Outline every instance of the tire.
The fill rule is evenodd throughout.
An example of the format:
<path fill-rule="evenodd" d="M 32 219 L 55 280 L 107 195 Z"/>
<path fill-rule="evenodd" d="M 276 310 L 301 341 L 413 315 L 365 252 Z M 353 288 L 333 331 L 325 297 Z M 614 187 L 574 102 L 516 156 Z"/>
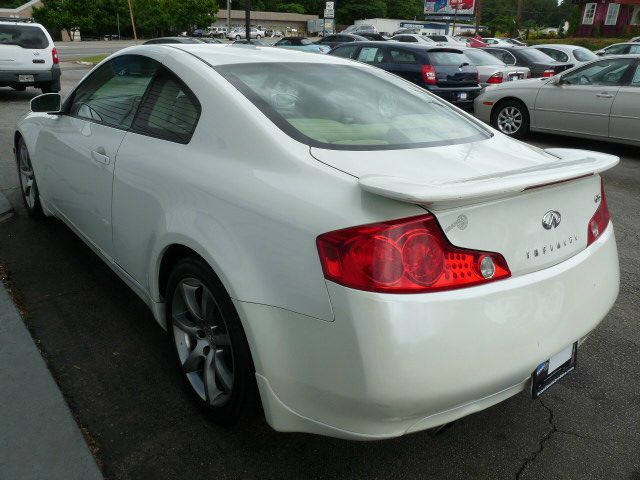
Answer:
<path fill-rule="evenodd" d="M 42 84 L 40 88 L 43 94 L 48 93 L 56 93 L 60 91 L 61 89 L 59 81 L 54 83 L 52 83 Z"/>
<path fill-rule="evenodd" d="M 260 35 L 256 35 L 256 40 L 260 40 L 261 38 L 261 36 Z"/>
<path fill-rule="evenodd" d="M 492 113 L 491 121 L 491 125 L 500 132 L 511 137 L 520 139 L 525 137 L 529 134 L 530 124 L 530 119 L 527 107 L 521 102 L 517 100 L 507 100 L 498 104 Z"/>
<path fill-rule="evenodd" d="M 237 41 L 241 39 L 241 36 L 240 35 L 236 35 L 235 38 L 236 42 Z"/>
<path fill-rule="evenodd" d="M 222 425 L 232 425 L 242 418 L 252 417 L 259 403 L 254 368 L 248 343 L 238 315 L 228 294 L 211 268 L 199 257 L 185 257 L 176 264 L 169 277 L 166 294 L 166 312 L 168 337 L 191 396 L 213 422 Z"/>
<path fill-rule="evenodd" d="M 37 184 L 29 153 L 23 138 L 20 138 L 17 146 L 16 155 L 20 186 L 23 202 L 29 216 L 33 218 L 42 218 L 44 217 Z"/>

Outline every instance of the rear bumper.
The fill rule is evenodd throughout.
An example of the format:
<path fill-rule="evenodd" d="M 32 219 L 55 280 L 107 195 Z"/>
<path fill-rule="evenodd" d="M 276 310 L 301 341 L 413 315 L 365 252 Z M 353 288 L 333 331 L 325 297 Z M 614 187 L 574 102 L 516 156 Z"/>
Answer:
<path fill-rule="evenodd" d="M 527 388 L 532 371 L 542 362 L 572 343 L 585 337 L 604 318 L 616 299 L 619 287 L 619 267 L 614 233 L 611 224 L 604 235 L 589 248 L 559 265 L 529 274 L 473 288 L 422 295 L 386 295 L 353 290 L 328 282 L 328 287 L 335 315 L 335 322 L 326 322 L 274 307 L 236 302 L 252 349 L 259 387 L 268 422 L 278 431 L 302 431 L 360 440 L 389 438 L 441 425 L 495 404 Z"/>
<path fill-rule="evenodd" d="M 6 70 L 0 71 L 0 86 L 16 86 L 20 85 L 25 86 L 31 86 L 46 83 L 57 83 L 61 76 L 61 70 L 59 65 L 53 65 L 52 69 L 44 70 L 34 70 L 30 69 L 18 70 Z M 34 75 L 34 82 L 19 82 L 19 75 Z"/>
<path fill-rule="evenodd" d="M 473 109 L 474 100 L 480 93 L 482 89 L 480 86 L 474 87 L 444 88 L 432 85 L 425 85 L 426 89 L 443 99 L 461 108 L 469 109 Z M 460 94 L 466 94 L 466 98 L 462 99 Z"/>

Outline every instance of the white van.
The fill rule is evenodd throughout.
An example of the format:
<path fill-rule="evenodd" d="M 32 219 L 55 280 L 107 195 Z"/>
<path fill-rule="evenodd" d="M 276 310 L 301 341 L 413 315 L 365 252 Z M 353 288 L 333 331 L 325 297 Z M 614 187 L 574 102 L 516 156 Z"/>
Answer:
<path fill-rule="evenodd" d="M 43 93 L 60 92 L 60 79 L 61 73 L 58 54 L 51 37 L 45 28 L 40 24 L 17 21 L 0 21 L 0 86 L 8 86 L 20 91 L 24 91 L 28 85 L 41 89 Z"/>

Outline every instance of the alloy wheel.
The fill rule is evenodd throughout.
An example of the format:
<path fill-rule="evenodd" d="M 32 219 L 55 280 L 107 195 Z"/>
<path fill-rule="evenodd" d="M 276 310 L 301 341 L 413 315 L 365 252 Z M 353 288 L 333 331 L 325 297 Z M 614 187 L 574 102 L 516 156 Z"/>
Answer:
<path fill-rule="evenodd" d="M 18 159 L 20 179 L 21 189 L 24 200 L 28 207 L 28 208 L 33 209 L 36 203 L 36 189 L 34 185 L 34 180 L 35 178 L 33 169 L 25 143 L 21 143 L 19 148 Z"/>
<path fill-rule="evenodd" d="M 180 281 L 175 289 L 172 301 L 172 320 L 173 336 L 183 372 L 194 390 L 208 405 L 218 407 L 228 403 L 234 386 L 234 364 L 232 348 L 225 319 L 219 306 L 209 289 L 198 278 L 190 277 Z"/>
<path fill-rule="evenodd" d="M 523 122 L 523 116 L 521 111 L 517 108 L 513 106 L 507 106 L 500 111 L 497 120 L 497 125 L 500 131 L 508 135 L 512 135 L 518 132 L 522 126 Z"/>

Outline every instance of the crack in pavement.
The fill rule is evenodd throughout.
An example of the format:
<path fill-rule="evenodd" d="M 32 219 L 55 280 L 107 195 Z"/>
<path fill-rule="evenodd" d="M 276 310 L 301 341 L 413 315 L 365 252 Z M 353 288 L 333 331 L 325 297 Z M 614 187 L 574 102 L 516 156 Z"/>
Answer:
<path fill-rule="evenodd" d="M 534 462 L 544 449 L 544 445 L 551 437 L 555 433 L 559 431 L 555 423 L 555 420 L 553 412 L 550 407 L 545 405 L 539 397 L 538 399 L 541 405 L 546 409 L 549 414 L 548 422 L 551 427 L 548 433 L 540 440 L 538 448 L 533 454 L 524 461 L 520 469 L 516 474 L 516 480 L 520 480 L 528 466 Z"/>

